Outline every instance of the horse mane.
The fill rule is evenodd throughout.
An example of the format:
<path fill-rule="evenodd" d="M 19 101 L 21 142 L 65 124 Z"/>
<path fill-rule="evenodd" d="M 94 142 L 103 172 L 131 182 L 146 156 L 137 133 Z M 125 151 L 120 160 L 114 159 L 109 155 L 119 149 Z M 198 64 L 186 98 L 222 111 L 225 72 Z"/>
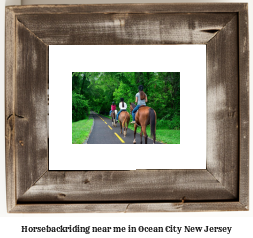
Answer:
<path fill-rule="evenodd" d="M 130 103 L 131 106 L 132 104 L 133 109 L 137 106 L 133 103 Z"/>

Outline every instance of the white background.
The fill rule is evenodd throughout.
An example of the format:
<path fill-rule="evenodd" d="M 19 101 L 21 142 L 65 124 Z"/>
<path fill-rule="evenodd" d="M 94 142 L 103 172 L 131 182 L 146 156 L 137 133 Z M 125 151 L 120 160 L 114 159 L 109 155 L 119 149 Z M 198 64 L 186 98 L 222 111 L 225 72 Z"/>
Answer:
<path fill-rule="evenodd" d="M 233 230 L 230 235 L 224 234 L 188 234 L 184 237 L 214 237 L 231 237 L 235 238 L 239 237 L 252 238 L 253 209 L 252 204 L 252 163 L 250 163 L 251 178 L 250 191 L 250 212 L 225 212 L 183 213 L 153 213 L 115 214 L 7 214 L 6 209 L 5 178 L 5 157 L 4 118 L 4 29 L 4 9 L 5 5 L 20 4 L 20 1 L 14 0 L 7 0 L 0 3 L 1 19 L 0 31 L 1 33 L 0 43 L 1 47 L 1 62 L 0 66 L 1 74 L 0 86 L 1 90 L 1 102 L 0 106 L 1 114 L 0 121 L 1 147 L 0 151 L 1 155 L 0 178 L 0 227 L 3 237 L 11 237 L 15 235 L 19 237 L 38 237 L 46 234 L 31 234 L 20 233 L 20 226 L 25 225 L 29 226 L 36 225 L 36 226 L 48 224 L 53 225 L 63 224 L 64 225 L 74 224 L 97 226 L 109 225 L 128 226 L 129 224 L 137 226 L 150 224 L 156 226 L 165 224 L 181 226 L 188 225 L 200 226 L 202 225 L 233 226 Z M 36 1 L 28 0 L 22 2 L 31 4 L 48 3 L 91 3 L 89 2 L 97 3 L 101 2 L 108 3 L 116 2 L 120 3 L 135 2 L 154 2 L 156 1 L 142 0 L 144 1 L 111 0 L 101 1 L 103 0 L 71 1 L 52 0 L 50 1 Z M 236 0 L 229 0 L 215 1 L 207 0 L 210 2 L 249 2 L 249 17 L 250 39 L 250 45 L 253 45 L 252 36 L 252 16 L 253 12 L 252 7 L 252 1 Z M 160 234 L 141 234 L 139 233 L 131 237 L 148 236 L 154 236 L 173 237 L 170 233 Z M 50 237 L 70 237 L 70 234 L 52 234 L 47 234 Z M 203 1 L 192 0 L 190 1 L 176 1 L 179 2 L 208 2 Z M 177 2 L 175 1 L 166 0 L 164 1 L 160 0 L 159 2 Z M 79 234 L 79 237 L 84 237 L 84 234 Z M 114 237 L 119 237 L 119 234 L 114 234 Z M 252 82 L 249 89 L 252 91 Z M 123 236 L 129 236 L 126 232 Z M 253 105 L 253 101 L 251 98 L 251 105 Z M 252 52 L 249 57 L 252 59 Z M 101 234 L 101 237 L 104 236 L 107 234 Z M 250 143 L 252 149 L 252 139 Z M 250 72 L 252 72 L 252 63 Z M 175 233 L 173 236 L 178 237 Z M 251 132 L 253 127 L 251 126 Z"/>
<path fill-rule="evenodd" d="M 59 46 L 51 45 L 49 49 L 49 136 L 50 149 L 49 152 L 49 170 L 123 170 L 146 169 L 206 169 L 206 45 L 166 45 L 132 46 L 128 45 L 116 46 Z M 100 145 L 92 145 L 88 144 L 82 145 L 72 144 L 72 72 L 180 72 L 180 144 L 160 145 L 161 144 L 142 145 L 138 144 Z M 112 151 L 119 156 L 111 156 Z M 59 78 L 61 82 L 59 91 Z M 115 61 L 115 55 L 119 55 Z M 142 151 L 145 147 L 145 153 Z M 132 153 L 123 153 L 127 151 Z"/>

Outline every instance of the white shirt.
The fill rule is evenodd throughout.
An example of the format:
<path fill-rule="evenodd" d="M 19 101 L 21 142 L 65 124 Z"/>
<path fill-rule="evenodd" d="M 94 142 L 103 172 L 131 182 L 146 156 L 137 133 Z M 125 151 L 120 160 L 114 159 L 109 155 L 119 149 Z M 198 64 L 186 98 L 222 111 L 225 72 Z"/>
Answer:
<path fill-rule="evenodd" d="M 120 110 L 126 109 L 127 107 L 127 105 L 124 101 L 124 107 L 122 107 L 122 102 L 120 102 L 119 105 Z"/>

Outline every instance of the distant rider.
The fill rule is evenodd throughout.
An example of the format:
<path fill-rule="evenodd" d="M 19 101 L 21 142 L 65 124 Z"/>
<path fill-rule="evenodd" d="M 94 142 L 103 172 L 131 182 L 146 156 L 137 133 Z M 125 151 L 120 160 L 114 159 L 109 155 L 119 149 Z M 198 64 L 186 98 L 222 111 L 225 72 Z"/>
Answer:
<path fill-rule="evenodd" d="M 120 100 L 121 102 L 119 104 L 120 111 L 118 112 L 116 118 L 116 123 L 118 120 L 119 114 L 122 113 L 120 112 L 124 110 L 125 111 L 127 107 L 127 105 L 124 101 L 124 98 L 121 98 Z"/>
<path fill-rule="evenodd" d="M 112 111 L 116 110 L 116 106 L 114 102 L 112 102 L 111 109 L 109 113 L 109 117 L 110 116 Z"/>

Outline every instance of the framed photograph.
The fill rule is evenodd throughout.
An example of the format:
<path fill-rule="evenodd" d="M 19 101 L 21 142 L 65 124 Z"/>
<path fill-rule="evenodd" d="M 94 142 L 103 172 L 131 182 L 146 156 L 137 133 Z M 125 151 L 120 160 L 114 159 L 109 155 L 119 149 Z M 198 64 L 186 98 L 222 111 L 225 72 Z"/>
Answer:
<path fill-rule="evenodd" d="M 14 6 L 6 7 L 6 84 L 6 107 L 5 111 L 6 131 L 6 157 L 7 211 L 14 213 L 41 213 L 126 212 L 175 212 L 198 211 L 249 211 L 249 68 L 248 5 L 243 3 L 202 3 L 200 4 L 142 4 Z M 180 89 L 180 146 L 189 145 L 184 154 L 170 153 L 171 145 L 142 145 L 138 144 L 102 145 L 98 143 L 77 145 L 72 142 L 71 119 L 80 117 L 73 113 L 74 100 L 89 100 L 87 106 L 92 99 L 73 80 L 80 78 L 84 84 L 87 76 L 90 83 L 95 80 L 99 83 L 110 72 L 111 80 L 116 80 L 113 72 L 121 73 L 127 80 L 138 73 L 147 87 L 149 81 L 154 80 L 158 83 L 161 77 L 172 77 L 170 72 L 180 72 L 180 88 L 184 88 L 184 69 L 193 63 L 196 50 L 186 57 L 186 49 L 180 52 L 178 47 L 186 46 L 191 49 L 196 46 L 204 47 L 205 58 L 195 63 L 188 90 L 200 83 L 204 83 L 200 93 L 193 91 L 185 110 L 181 106 L 185 93 Z M 140 59 L 150 58 L 150 63 L 139 64 L 130 62 L 128 68 L 126 60 L 128 52 L 132 52 L 132 61 L 146 53 L 138 53 L 141 48 L 156 52 Z M 107 159 L 113 145 L 125 152 L 121 161 L 122 167 L 117 166 L 113 167 L 114 162 Z M 202 162 L 197 162 L 197 166 L 187 167 L 181 161 L 182 168 L 164 165 L 174 160 L 195 161 L 195 157 L 200 157 Z M 159 108 L 153 99 L 158 94 L 163 95 L 157 86 L 154 91 L 147 89 L 146 93 L 152 107 Z M 94 113 L 110 112 L 107 105 L 102 111 L 101 100 L 96 104 L 94 99 Z M 66 67 L 78 57 L 86 63 L 81 67 Z M 90 152 L 68 153 L 74 146 L 90 148 Z M 143 151 L 143 161 L 138 166 L 134 166 L 136 159 L 133 154 Z M 116 99 L 120 109 L 121 95 L 114 91 L 109 100 Z M 198 81 L 192 80 L 203 68 L 206 76 Z M 102 64 L 106 61 L 119 64 L 111 68 L 103 69 Z M 82 166 L 70 167 L 79 156 L 82 160 Z M 195 124 L 183 126 L 183 121 L 190 117 Z M 123 94 L 130 103 L 135 93 Z M 54 130 L 66 118 L 70 118 L 70 122 Z M 102 154 L 106 157 L 104 164 L 108 167 L 100 167 Z M 60 133 L 61 129 L 70 132 L 70 137 Z M 63 107 L 62 111 L 51 111 L 55 104 L 57 108 Z M 52 168 L 50 164 L 54 158 L 59 159 Z M 175 69 L 170 67 L 169 61 L 175 61 Z M 193 134 L 201 133 L 197 140 L 193 140 Z M 166 62 L 164 68 L 154 67 L 158 61 L 158 66 Z M 64 82 L 73 84 L 65 90 Z M 65 102 L 63 92 L 71 98 Z M 164 114 L 156 108 L 158 118 Z M 181 140 L 183 135 L 191 134 L 186 140 Z M 52 65 L 54 54 L 58 63 Z M 117 131 L 115 137 L 124 139 Z M 71 162 L 64 167 L 64 160 Z M 135 123 L 139 123 L 138 115 L 138 110 Z M 169 54 L 176 48 L 174 56 Z M 93 85 L 90 90 L 100 88 Z M 56 47 L 61 47 L 57 54 Z M 105 152 L 98 156 L 105 147 Z M 162 56 L 157 53 L 161 50 Z M 110 46 L 110 52 L 106 53 Z"/>

